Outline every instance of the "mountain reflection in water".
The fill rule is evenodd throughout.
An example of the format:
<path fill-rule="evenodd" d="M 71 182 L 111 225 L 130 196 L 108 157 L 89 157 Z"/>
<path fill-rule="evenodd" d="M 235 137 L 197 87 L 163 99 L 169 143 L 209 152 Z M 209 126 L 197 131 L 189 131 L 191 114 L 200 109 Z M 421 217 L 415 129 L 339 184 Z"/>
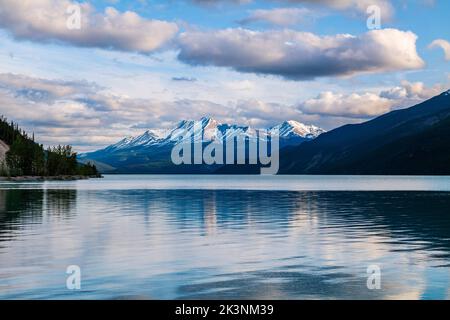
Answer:
<path fill-rule="evenodd" d="M 450 192 L 395 191 L 362 192 L 344 191 L 183 190 L 119 189 L 40 188 L 0 188 L 0 298 L 78 299 L 142 297 L 152 299 L 194 298 L 207 299 L 302 299 L 309 298 L 340 299 L 390 299 L 401 298 L 424 299 L 446 299 L 450 297 Z M 80 265 L 82 272 L 82 291 L 66 290 L 66 268 L 70 265 Z M 367 290 L 367 266 L 377 264 L 382 269 L 382 290 Z"/>

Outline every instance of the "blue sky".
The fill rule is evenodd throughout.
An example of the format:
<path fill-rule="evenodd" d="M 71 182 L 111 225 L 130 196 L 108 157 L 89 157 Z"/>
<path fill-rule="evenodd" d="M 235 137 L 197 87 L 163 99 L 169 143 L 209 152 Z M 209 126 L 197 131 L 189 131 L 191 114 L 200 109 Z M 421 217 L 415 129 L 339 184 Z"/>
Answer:
<path fill-rule="evenodd" d="M 0 0 L 0 113 L 17 121 L 45 144 L 70 143 L 79 151 L 93 150 L 120 140 L 123 136 L 139 134 L 146 129 L 168 128 L 183 119 L 198 119 L 203 116 L 211 116 L 220 121 L 260 127 L 272 126 L 284 120 L 294 120 L 323 127 L 328 130 L 344 124 L 361 122 L 392 110 L 412 105 L 450 88 L 450 38 L 448 20 L 450 2 L 435 0 L 323 0 L 314 2 L 310 0 L 213 0 L 131 1 L 117 0 L 80 2 L 81 29 L 67 29 L 68 7 L 78 4 L 69 0 L 36 0 L 31 3 L 8 0 Z M 381 29 L 368 30 L 366 8 L 375 4 L 381 11 Z"/>

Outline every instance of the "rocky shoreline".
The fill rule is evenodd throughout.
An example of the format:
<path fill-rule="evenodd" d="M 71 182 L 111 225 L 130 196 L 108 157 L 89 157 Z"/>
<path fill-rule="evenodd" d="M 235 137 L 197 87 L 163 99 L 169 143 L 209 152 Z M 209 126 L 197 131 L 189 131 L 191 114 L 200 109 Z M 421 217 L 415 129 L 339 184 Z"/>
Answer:
<path fill-rule="evenodd" d="M 62 175 L 58 176 L 28 176 L 6 177 L 0 177 L 0 181 L 22 182 L 30 182 L 51 181 L 67 181 L 84 180 L 98 178 L 103 178 L 101 175 L 97 176 L 92 176 L 72 175 Z"/>

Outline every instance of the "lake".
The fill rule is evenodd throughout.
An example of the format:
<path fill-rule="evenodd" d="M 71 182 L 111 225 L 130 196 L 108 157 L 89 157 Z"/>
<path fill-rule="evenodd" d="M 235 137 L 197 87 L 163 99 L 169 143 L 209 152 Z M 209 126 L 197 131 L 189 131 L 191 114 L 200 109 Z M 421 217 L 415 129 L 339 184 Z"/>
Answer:
<path fill-rule="evenodd" d="M 0 299 L 450 299 L 450 177 L 281 176 L 225 176 L 107 175 L 104 179 L 23 183 L 0 182 Z M 81 290 L 69 290 L 66 286 L 66 268 L 71 265 L 79 266 L 81 271 Z M 379 267 L 380 289 L 368 288 L 368 268 Z"/>

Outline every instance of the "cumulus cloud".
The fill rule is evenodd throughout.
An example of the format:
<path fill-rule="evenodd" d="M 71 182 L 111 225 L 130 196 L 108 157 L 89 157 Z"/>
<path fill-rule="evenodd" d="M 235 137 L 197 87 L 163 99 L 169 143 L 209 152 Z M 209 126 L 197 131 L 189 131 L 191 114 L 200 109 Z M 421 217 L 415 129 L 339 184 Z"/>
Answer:
<path fill-rule="evenodd" d="M 273 9 L 259 9 L 251 11 L 248 17 L 237 22 L 243 25 L 260 22 L 272 24 L 273 25 L 284 26 L 284 27 L 298 24 L 305 21 L 309 17 L 313 14 L 309 9 L 303 8 L 277 8 Z"/>
<path fill-rule="evenodd" d="M 379 7 L 381 11 L 382 18 L 387 20 L 391 19 L 395 11 L 393 6 L 390 0 L 273 0 L 273 1 L 294 3 L 297 4 L 315 4 L 324 5 L 333 9 L 344 11 L 351 11 L 355 12 L 359 14 L 366 15 L 367 9 L 370 6 L 374 5 Z"/>
<path fill-rule="evenodd" d="M 310 99 L 301 104 L 300 108 L 304 113 L 313 114 L 339 116 L 362 118 L 373 116 L 388 112 L 392 105 L 391 101 L 376 94 L 370 93 L 357 94 L 355 93 L 347 95 L 330 92 L 323 92 L 314 99 Z"/>
<path fill-rule="evenodd" d="M 12 74 L 0 74 L 0 88 L 16 95 L 17 96 L 22 96 L 33 101 L 44 100 L 48 102 L 53 102 L 58 99 L 71 96 L 75 97 L 82 92 L 86 94 L 91 94 L 100 89 L 100 87 L 93 83 L 85 81 L 68 81 L 52 80 L 28 77 L 28 76 Z"/>
<path fill-rule="evenodd" d="M 191 0 L 195 3 L 202 5 L 207 5 L 226 4 L 236 4 L 240 5 L 244 4 L 248 4 L 254 1 L 252 0 Z"/>
<path fill-rule="evenodd" d="M 394 8 L 390 0 L 270 0 L 273 2 L 293 4 L 314 5 L 318 5 L 340 11 L 355 13 L 359 15 L 366 15 L 367 9 L 370 6 L 375 5 L 380 8 L 382 19 L 390 20 L 394 14 Z M 194 3 L 211 5 L 212 4 L 228 3 L 235 4 L 247 4 L 253 2 L 252 0 L 193 0 Z"/>
<path fill-rule="evenodd" d="M 134 51 L 144 53 L 148 53 L 160 48 L 176 35 L 179 27 L 174 23 L 157 20 L 144 19 L 134 12 L 128 11 L 122 13 L 111 7 L 106 8 L 104 12 L 97 12 L 93 6 L 87 3 L 79 4 L 81 11 L 81 29 L 68 29 L 67 22 L 71 12 L 67 10 L 77 3 L 67 0 L 38 0 L 30 1 L 0 0 L 0 28 L 7 29 L 15 38 L 48 42 L 55 41 L 85 47 L 94 47 L 127 51 Z"/>
<path fill-rule="evenodd" d="M 239 28 L 205 32 L 199 31 L 188 31 L 180 34 L 179 41 L 180 52 L 178 56 L 180 60 L 193 65 L 210 65 L 233 68 L 238 71 L 262 74 L 278 75 L 289 79 L 311 79 L 324 76 L 350 76 L 358 74 L 395 71 L 421 68 L 425 64 L 416 51 L 416 42 L 417 36 L 411 32 L 406 32 L 394 29 L 373 30 L 359 36 L 354 36 L 347 34 L 340 34 L 333 36 L 320 36 L 306 32 L 299 32 L 291 30 L 274 30 L 261 32 Z"/>
<path fill-rule="evenodd" d="M 445 55 L 445 59 L 448 61 L 450 61 L 450 42 L 447 41 L 442 39 L 436 39 L 438 40 L 434 40 L 429 46 L 431 48 L 439 48 L 443 49 Z"/>
<path fill-rule="evenodd" d="M 402 81 L 400 86 L 384 90 L 378 93 L 372 92 L 346 94 L 329 92 L 323 92 L 316 97 L 305 101 L 297 106 L 302 113 L 314 115 L 333 116 L 362 119 L 377 116 L 399 108 L 411 106 L 441 93 L 446 89 L 444 84 L 437 84 L 431 87 L 427 87 L 421 82 L 414 82 Z"/>
<path fill-rule="evenodd" d="M 428 88 L 423 82 L 416 82 L 412 83 L 407 81 L 402 81 L 400 86 L 395 87 L 381 92 L 380 96 L 385 98 L 398 100 L 401 99 L 405 99 L 415 101 L 425 100 L 437 95 L 448 89 L 445 84 L 436 84 Z"/>

